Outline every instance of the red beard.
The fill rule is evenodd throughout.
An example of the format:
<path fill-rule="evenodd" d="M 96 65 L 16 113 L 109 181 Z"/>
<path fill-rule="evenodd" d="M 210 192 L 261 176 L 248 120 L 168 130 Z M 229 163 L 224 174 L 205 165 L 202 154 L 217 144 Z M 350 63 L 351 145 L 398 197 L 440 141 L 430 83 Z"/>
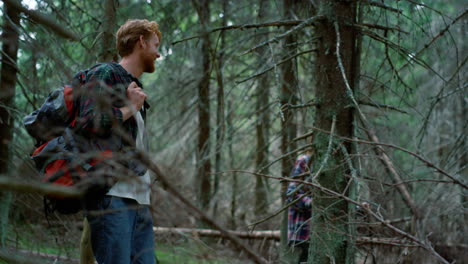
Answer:
<path fill-rule="evenodd" d="M 155 70 L 154 59 L 151 55 L 147 54 L 144 54 L 142 59 L 143 65 L 143 72 L 150 73 L 154 72 Z"/>

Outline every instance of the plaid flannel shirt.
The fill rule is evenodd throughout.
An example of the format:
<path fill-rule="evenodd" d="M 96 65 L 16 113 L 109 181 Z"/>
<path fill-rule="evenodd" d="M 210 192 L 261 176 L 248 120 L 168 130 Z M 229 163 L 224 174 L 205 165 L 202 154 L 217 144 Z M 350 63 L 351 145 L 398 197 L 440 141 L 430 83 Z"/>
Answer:
<path fill-rule="evenodd" d="M 302 189 L 296 190 L 299 183 L 291 182 L 288 186 L 287 193 L 286 193 L 288 204 L 295 200 L 300 199 L 288 208 L 288 240 L 290 245 L 297 244 L 308 240 L 310 235 L 310 223 L 309 223 L 311 216 L 311 203 L 312 199 L 311 196 L 305 195 L 305 191 Z M 308 165 L 311 156 L 303 154 L 299 156 L 296 161 L 293 169 L 291 175 L 293 177 L 297 176 L 306 172 L 309 170 Z"/>
<path fill-rule="evenodd" d="M 125 106 L 127 101 L 126 95 L 126 91 L 131 82 L 136 82 L 139 87 L 143 87 L 139 80 L 129 73 L 120 65 L 111 61 L 110 63 L 101 63 L 94 66 L 87 71 L 85 85 L 81 86 L 79 94 L 80 95 L 78 113 L 76 120 L 75 131 L 79 134 L 91 140 L 94 147 L 101 151 L 108 150 L 119 152 L 130 153 L 135 151 L 135 142 L 138 127 L 135 118 L 131 116 L 128 120 L 123 121 L 122 113 L 119 108 Z M 137 161 L 129 161 L 125 166 L 136 172 L 137 175 L 142 175 L 145 171 Z M 146 109 L 150 107 L 146 102 L 140 111 L 144 120 L 146 117 Z"/>

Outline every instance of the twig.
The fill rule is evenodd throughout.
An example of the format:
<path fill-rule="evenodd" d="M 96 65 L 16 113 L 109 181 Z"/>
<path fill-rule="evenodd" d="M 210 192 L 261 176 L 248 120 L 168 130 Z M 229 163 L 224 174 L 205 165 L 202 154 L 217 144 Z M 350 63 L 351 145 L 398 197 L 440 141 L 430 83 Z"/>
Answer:
<path fill-rule="evenodd" d="M 279 209 L 275 212 L 271 214 L 267 217 L 250 224 L 248 224 L 248 228 L 249 227 L 255 226 L 261 223 L 265 222 L 281 213 L 282 212 L 287 209 L 292 205 L 294 204 L 303 198 L 308 195 L 310 195 L 310 193 L 305 193 L 299 197 L 286 205 Z M 296 189 L 297 190 L 299 189 L 299 185 Z M 263 176 L 260 174 L 258 174 L 258 176 Z"/>
<path fill-rule="evenodd" d="M 286 21 L 278 21 L 255 24 L 237 25 L 225 26 L 212 29 L 207 32 L 209 34 L 219 31 L 230 30 L 239 29 L 241 30 L 255 28 L 271 27 L 290 26 L 295 26 L 305 21 L 303 20 L 290 20 Z M 195 36 L 194 36 L 175 41 L 170 44 L 175 45 L 182 42 L 202 37 L 204 35 L 197 35 Z"/>
<path fill-rule="evenodd" d="M 395 67 L 390 57 L 388 45 L 386 43 L 384 44 L 385 48 L 385 56 L 388 62 L 393 73 L 397 78 L 400 83 L 403 84 L 404 87 L 409 90 L 412 90 L 401 77 L 399 73 Z"/>
<path fill-rule="evenodd" d="M 369 0 L 365 0 L 367 1 L 361 1 L 368 4 L 370 4 L 369 5 L 378 7 L 384 9 L 394 12 L 399 13 L 403 13 L 403 11 L 402 10 L 391 7 L 382 3 L 380 3 L 375 1 Z"/>
<path fill-rule="evenodd" d="M 408 241 L 396 238 L 384 238 L 364 237 L 360 237 L 356 239 L 356 243 L 359 244 L 380 244 L 393 246 L 402 247 L 419 247 L 419 245 L 415 243 L 408 243 Z"/>
<path fill-rule="evenodd" d="M 430 116 L 431 116 L 434 109 L 437 104 L 442 98 L 441 96 L 447 86 L 448 85 L 444 85 L 440 90 L 435 97 L 432 98 L 434 101 L 431 105 L 428 112 L 427 113 L 426 117 L 424 118 L 424 122 L 420 129 L 419 130 L 418 135 L 420 135 L 427 128 L 429 121 Z M 468 56 L 466 56 L 462 63 L 459 65 L 450 78 L 448 82 L 449 84 L 456 77 L 460 70 L 464 67 L 468 60 Z M 423 138 L 421 136 L 420 144 Z"/>
<path fill-rule="evenodd" d="M 289 30 L 284 33 L 279 35 L 274 38 L 259 44 L 243 53 L 240 55 L 245 55 L 259 48 L 274 42 L 276 42 L 307 26 L 317 22 L 317 21 L 325 19 L 325 17 L 323 16 L 314 16 L 304 21 L 298 25 Z"/>
<path fill-rule="evenodd" d="M 369 30 L 361 29 L 361 32 L 366 35 L 375 40 L 383 43 L 387 45 L 399 53 L 402 57 L 407 58 L 409 57 L 408 62 L 414 61 L 414 62 L 423 67 L 434 73 L 436 75 L 442 80 L 446 83 L 448 83 L 447 82 L 443 76 L 433 69 L 424 61 L 418 58 L 416 57 L 418 56 L 411 55 L 412 53 L 399 45 L 398 45 L 374 32 Z M 397 71 L 401 71 L 402 67 Z"/>
<path fill-rule="evenodd" d="M 455 18 L 452 22 L 443 29 L 427 43 L 425 44 L 423 48 L 416 52 L 416 53 L 414 56 L 415 58 L 419 56 L 422 52 L 428 48 L 439 38 L 445 34 L 450 28 L 452 26 L 459 20 L 468 13 L 468 9 L 465 9 L 462 13 Z M 400 71 L 404 68 L 410 64 L 408 63 L 406 63 L 406 64 L 400 67 L 398 71 Z"/>
<path fill-rule="evenodd" d="M 361 23 L 359 24 L 351 24 L 351 26 L 360 27 L 360 28 L 362 27 L 373 28 L 388 31 L 397 31 L 405 34 L 409 34 L 409 33 L 403 30 L 399 27 L 398 26 L 394 27 L 383 26 L 381 25 L 375 24 Z"/>
<path fill-rule="evenodd" d="M 410 114 L 408 112 L 391 105 L 381 104 L 377 103 L 367 102 L 360 100 L 357 102 L 361 105 L 365 105 L 370 106 L 381 109 L 383 108 L 384 109 L 394 110 L 395 111 L 406 114 Z"/>
<path fill-rule="evenodd" d="M 245 79 L 238 82 L 236 83 L 239 84 L 245 82 L 252 79 L 260 76 L 268 72 L 278 66 L 288 61 L 301 55 L 306 54 L 311 52 L 315 52 L 318 50 L 316 49 L 311 49 L 304 51 L 293 55 L 281 61 L 276 63 L 272 66 L 261 72 L 253 75 Z"/>
<path fill-rule="evenodd" d="M 468 186 L 462 182 L 460 180 L 449 174 L 442 169 L 438 167 L 432 163 L 428 161 L 419 155 L 413 152 L 401 147 L 395 145 L 384 143 L 367 141 L 363 140 L 358 140 L 344 137 L 340 136 L 335 136 L 341 139 L 346 141 L 359 143 L 364 144 L 375 145 L 380 146 L 384 146 L 396 149 L 402 151 L 415 157 L 425 164 L 429 167 L 434 168 L 435 170 L 451 179 L 453 183 L 458 184 L 464 188 L 464 189 L 468 189 Z M 315 132 L 310 132 L 308 133 L 294 139 L 292 140 L 295 141 L 308 137 L 314 133 Z M 321 132 L 329 134 L 331 132 L 314 127 L 311 129 Z"/>
<path fill-rule="evenodd" d="M 430 244 L 423 242 L 416 237 L 392 225 L 385 220 L 380 216 L 371 210 L 363 207 L 366 212 L 374 217 L 378 221 L 388 228 L 400 235 L 407 238 L 426 250 L 428 251 L 444 264 L 450 264 L 434 250 Z M 360 206 L 362 204 L 348 197 L 337 192 L 324 187 L 319 184 L 312 182 L 299 180 L 297 179 L 292 179 L 284 177 L 280 177 L 255 173 L 247 171 L 234 171 L 236 172 L 240 172 L 252 174 L 274 179 L 285 181 L 289 181 L 311 186 L 320 190 L 323 192 L 344 200 L 344 201 Z"/>
<path fill-rule="evenodd" d="M 310 107 L 315 106 L 318 104 L 315 102 L 309 102 L 309 103 L 293 105 L 291 104 L 285 104 L 284 103 L 283 108 L 289 109 L 287 110 L 294 109 L 306 108 Z"/>
<path fill-rule="evenodd" d="M 266 165 L 264 166 L 259 170 L 258 170 L 259 172 L 264 170 L 265 169 L 269 167 L 275 163 L 295 153 L 308 148 L 309 147 L 313 146 L 313 144 L 309 144 L 305 145 L 289 152 L 272 161 Z"/>
<path fill-rule="evenodd" d="M 408 206 L 414 214 L 416 218 L 420 218 L 420 209 L 416 205 L 405 185 L 401 183 L 402 180 L 390 159 L 383 150 L 383 149 L 379 147 L 375 149 L 376 153 L 381 156 L 384 163 L 391 175 L 397 183 L 400 183 L 396 186 Z M 339 68 L 343 78 L 347 90 L 347 94 L 355 105 L 358 111 L 359 115 L 361 119 L 366 132 L 371 140 L 378 143 L 378 138 L 369 128 L 370 124 L 360 109 L 353 95 L 353 92 L 346 77 L 345 70 L 343 65 L 341 61 L 340 51 L 339 47 L 341 42 L 338 22 L 336 20 L 334 23 L 337 38 L 336 49 L 336 54 Z"/>

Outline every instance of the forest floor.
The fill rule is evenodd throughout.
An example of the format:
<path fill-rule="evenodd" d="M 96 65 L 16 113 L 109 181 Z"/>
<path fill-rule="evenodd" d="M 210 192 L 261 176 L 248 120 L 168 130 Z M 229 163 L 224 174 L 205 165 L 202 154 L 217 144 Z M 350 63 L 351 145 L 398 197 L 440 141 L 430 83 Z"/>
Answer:
<path fill-rule="evenodd" d="M 6 243 L 7 247 L 14 255 L 19 256 L 23 255 L 25 259 L 34 260 L 30 263 L 78 264 L 80 251 L 79 246 L 81 235 L 81 230 L 69 226 L 53 227 L 45 225 L 17 225 L 10 226 Z M 160 238 L 156 237 L 156 248 L 155 253 L 158 259 L 159 264 L 181 263 L 194 264 L 213 264 L 230 263 L 234 264 L 241 263 L 250 263 L 244 257 L 240 256 L 218 241 L 214 240 L 202 240 L 189 237 L 166 237 Z M 0 259 L 0 264 L 9 263 L 4 261 Z"/>

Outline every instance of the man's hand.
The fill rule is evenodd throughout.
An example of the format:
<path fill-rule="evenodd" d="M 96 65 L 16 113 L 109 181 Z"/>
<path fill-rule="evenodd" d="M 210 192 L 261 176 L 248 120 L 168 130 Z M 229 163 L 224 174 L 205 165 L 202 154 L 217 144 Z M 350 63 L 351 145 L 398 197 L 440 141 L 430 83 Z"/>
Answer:
<path fill-rule="evenodd" d="M 130 102 L 130 106 L 125 106 L 121 108 L 120 109 L 122 113 L 123 117 L 123 121 L 125 121 L 141 109 L 147 96 L 139 86 L 134 82 L 132 82 L 128 87 L 126 93 L 128 98 Z"/>
<path fill-rule="evenodd" d="M 128 86 L 127 91 L 127 96 L 131 104 L 135 109 L 135 111 L 139 111 L 142 107 L 147 96 L 139 86 L 134 82 L 133 82 Z"/>

